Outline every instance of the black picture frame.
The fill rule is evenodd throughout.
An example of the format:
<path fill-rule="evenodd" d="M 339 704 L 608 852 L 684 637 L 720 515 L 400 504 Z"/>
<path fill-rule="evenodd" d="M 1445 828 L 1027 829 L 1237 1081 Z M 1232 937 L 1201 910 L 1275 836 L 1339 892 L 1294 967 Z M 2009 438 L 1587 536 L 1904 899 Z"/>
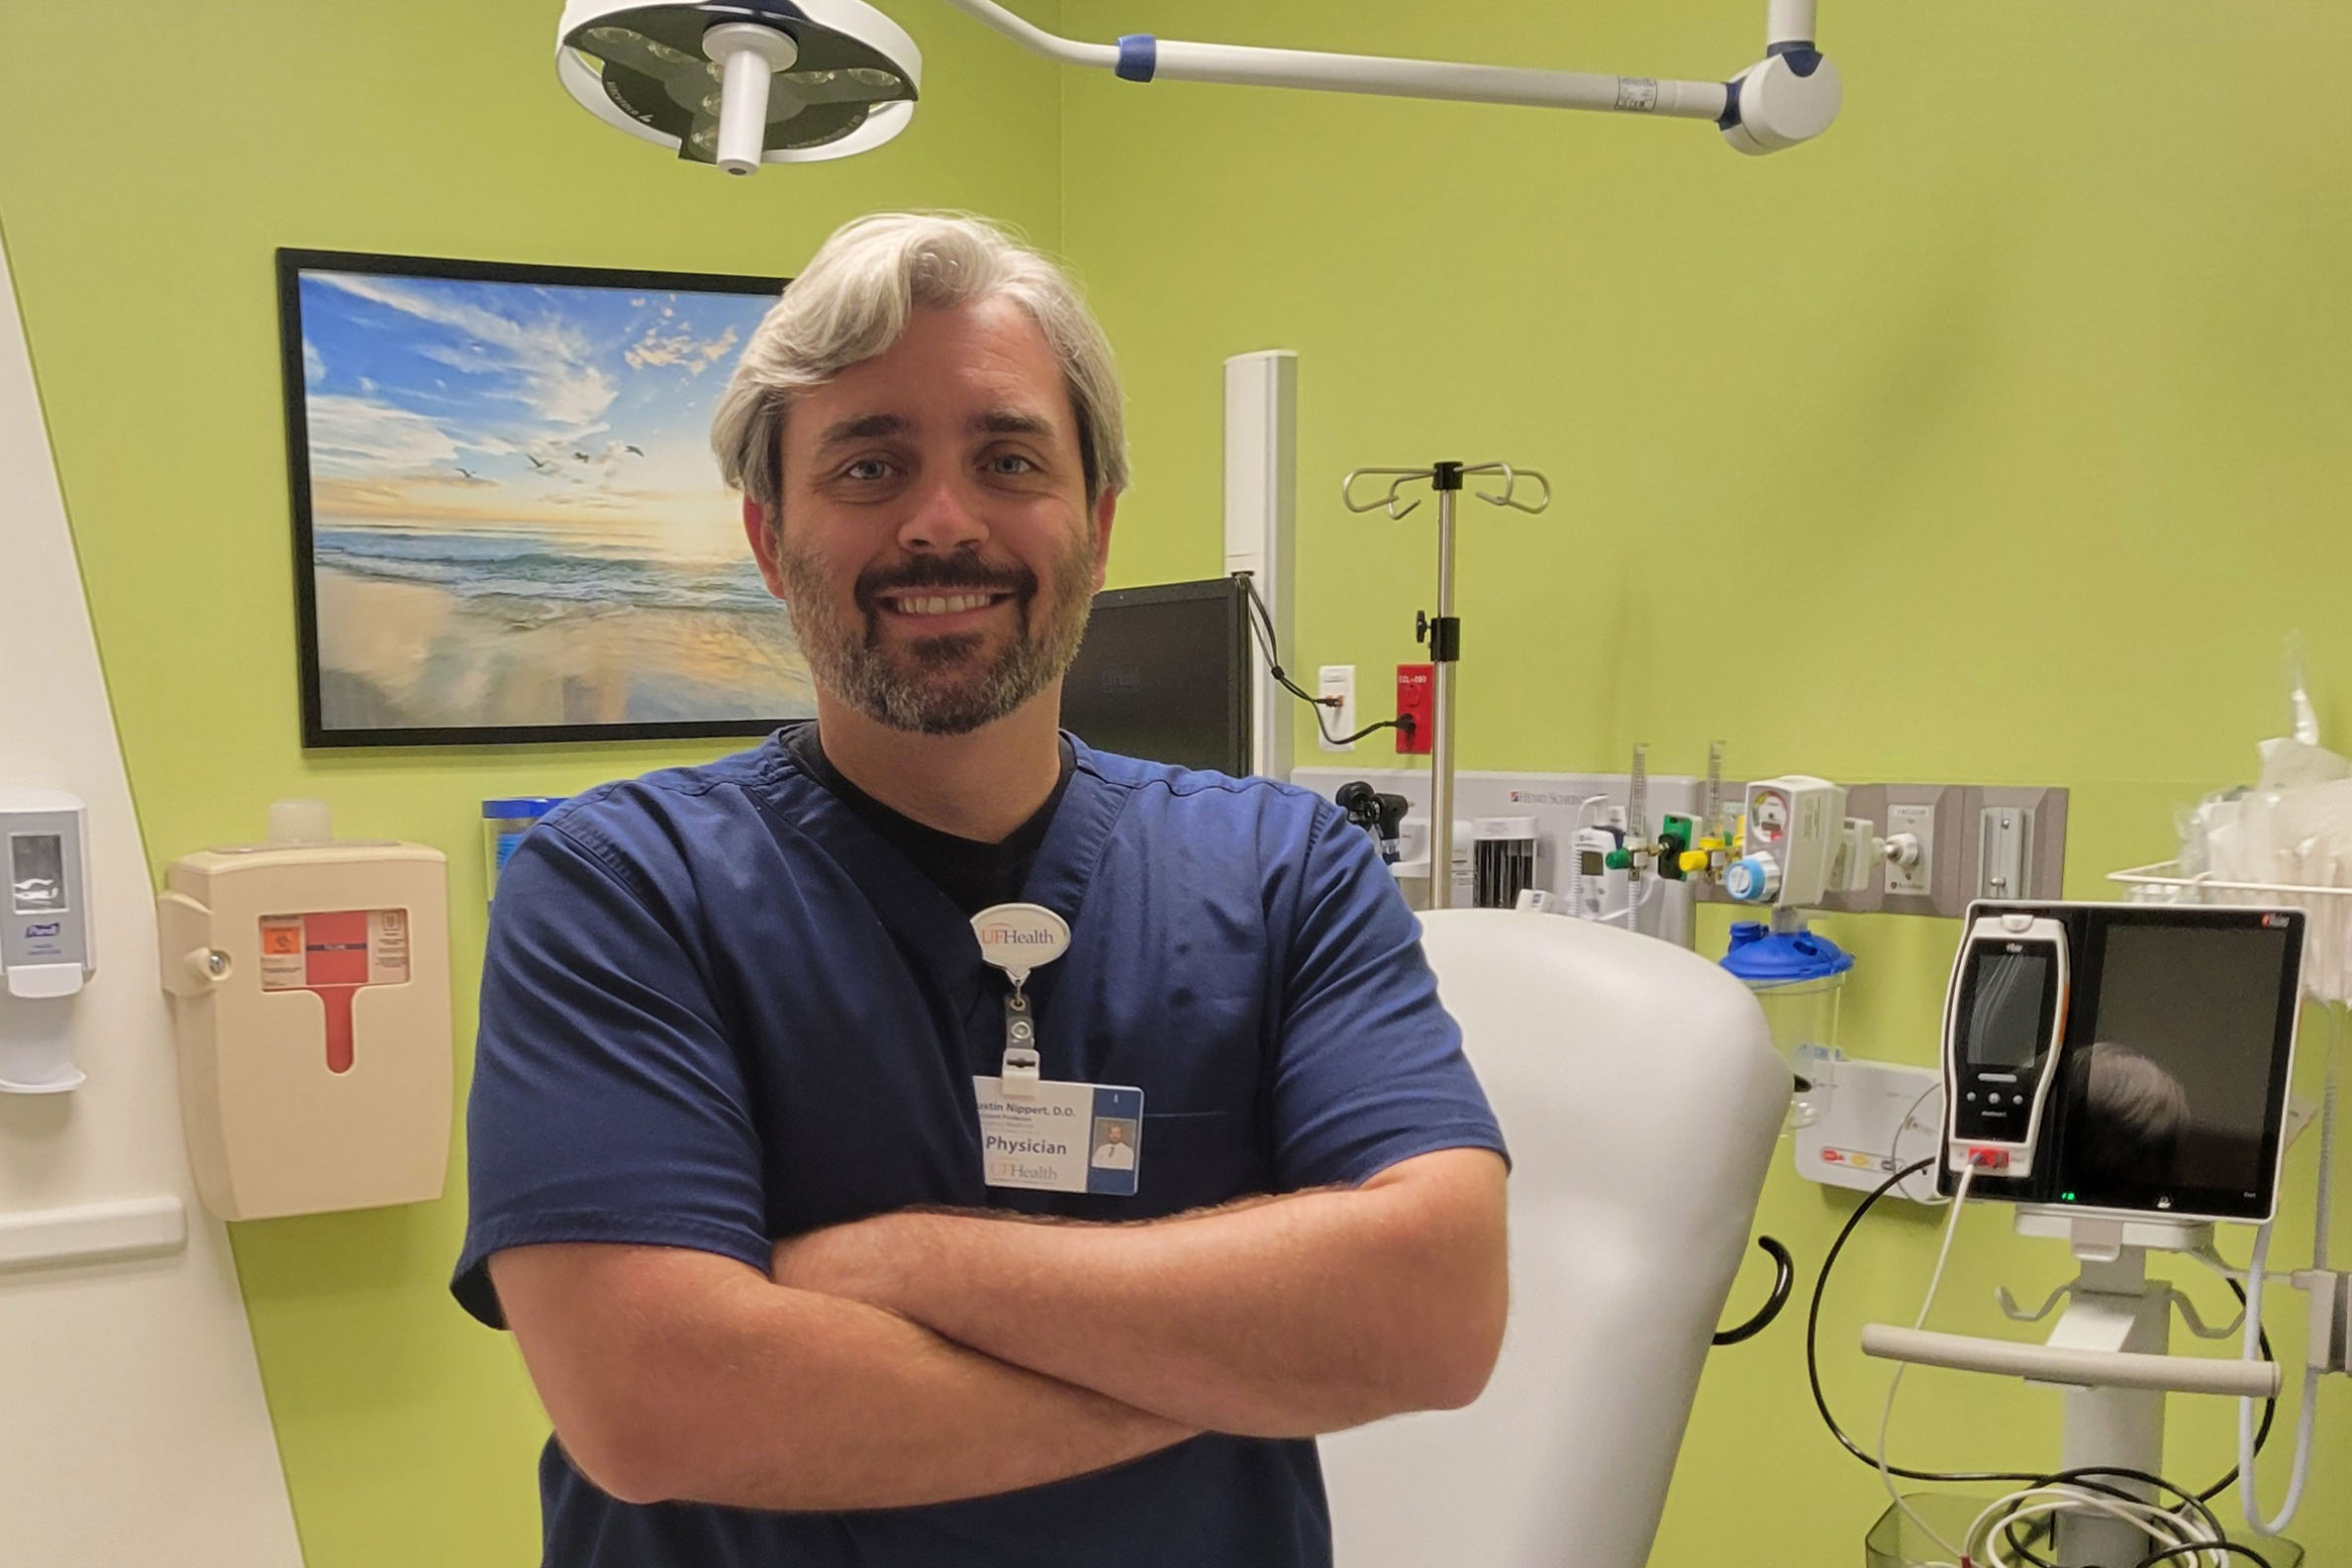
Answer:
<path fill-rule="evenodd" d="M 526 722 L 484 721 L 439 713 L 423 722 L 326 657 L 330 638 L 322 636 L 321 572 L 325 567 L 344 598 L 365 597 L 344 580 L 334 516 L 320 507 L 321 484 L 338 482 L 326 469 L 350 460 L 349 449 L 331 449 L 321 462 L 321 431 L 348 413 L 348 396 L 329 408 L 322 354 L 305 329 L 304 284 L 334 278 L 338 287 L 407 301 L 413 312 L 426 291 L 445 304 L 478 289 L 484 302 L 539 298 L 579 308 L 621 308 L 612 300 L 693 302 L 737 328 L 761 315 L 790 282 L 782 277 L 505 262 L 281 246 L 276 261 L 289 490 L 292 513 L 303 745 L 307 748 L 483 745 L 756 735 L 814 710 L 806 701 L 741 702 L 742 710 L 678 717 L 579 717 L 571 711 Z M 658 339 L 649 328 L 643 341 L 628 351 L 632 374 L 648 378 L 665 369 L 691 368 L 694 393 L 707 402 L 724 386 L 743 332 L 718 356 L 719 340 Z M 512 459 L 527 477 L 551 470 L 579 483 L 577 471 L 644 458 L 647 450 L 616 437 L 600 454 L 583 448 L 541 456 L 510 431 L 493 443 L 513 447 L 481 465 Z M 733 616 L 744 629 L 759 624 L 778 646 L 776 657 L 798 663 L 787 617 L 771 600 L 755 607 L 746 602 L 743 573 L 756 574 L 746 547 L 734 562 L 714 564 L 703 576 L 721 581 Z M 372 581 L 379 593 L 407 591 L 412 599 L 441 587 L 458 605 L 469 588 L 462 562 L 388 559 L 372 563 L 392 574 Z M 574 581 L 563 585 L 572 605 L 554 604 L 549 612 L 555 624 L 568 614 L 647 617 L 661 610 L 691 614 L 694 604 L 602 606 Z M 431 349 L 447 358 L 468 318 L 452 308 L 432 324 L 446 330 Z M 635 550 L 640 578 L 677 562 L 647 548 Z M 374 527 L 350 534 L 353 538 L 379 533 L 404 545 L 431 535 Z M 726 496 L 706 449 L 701 458 L 713 496 Z M 470 486 L 487 482 L 452 456 L 447 465 Z M 642 670 L 626 669 L 614 679 L 633 686 L 644 679 Z M 540 525 L 516 524 L 515 538 L 530 541 Z M 346 640 L 352 629 L 339 617 L 334 637 Z M 578 561 L 593 566 L 602 557 L 585 548 Z M 573 684 L 567 675 L 558 684 L 570 704 Z M 561 566 L 563 561 L 543 551 L 533 558 Z M 634 562 L 628 549 L 604 562 Z M 637 349 L 653 343 L 640 370 Z M 489 532 L 445 537 L 485 540 Z M 402 588 L 400 571 L 411 568 L 412 579 Z M 729 499 L 727 519 L 737 517 Z"/>

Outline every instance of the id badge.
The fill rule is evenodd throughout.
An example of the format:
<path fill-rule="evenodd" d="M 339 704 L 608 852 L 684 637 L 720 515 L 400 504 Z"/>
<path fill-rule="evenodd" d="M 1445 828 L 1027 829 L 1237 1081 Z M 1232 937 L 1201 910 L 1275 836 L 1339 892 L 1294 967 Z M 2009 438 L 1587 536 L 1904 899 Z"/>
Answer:
<path fill-rule="evenodd" d="M 1024 1093 L 1008 1097 L 1001 1077 L 974 1077 L 986 1185 L 998 1188 L 1130 1197 L 1138 1191 L 1142 1095 L 1139 1088 L 1045 1080 L 1027 1086 Z"/>

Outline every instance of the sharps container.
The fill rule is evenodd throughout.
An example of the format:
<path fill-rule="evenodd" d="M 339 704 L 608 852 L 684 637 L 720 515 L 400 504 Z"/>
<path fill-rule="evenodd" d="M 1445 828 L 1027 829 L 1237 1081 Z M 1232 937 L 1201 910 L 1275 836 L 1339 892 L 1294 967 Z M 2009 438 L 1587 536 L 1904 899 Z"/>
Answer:
<path fill-rule="evenodd" d="M 515 797 L 483 800 L 481 807 L 486 887 L 489 898 L 494 901 L 499 875 L 526 833 L 541 819 L 563 801 L 563 797 Z"/>
<path fill-rule="evenodd" d="M 1749 986 L 1764 1011 L 1776 1049 L 1790 1068 L 1794 1084 L 1788 1127 L 1808 1127 L 1818 1120 L 1826 1104 L 1838 1045 L 1838 1008 L 1845 977 L 1854 965 L 1853 957 L 1824 935 L 1806 930 L 1775 934 L 1761 922 L 1735 922 L 1722 966 Z"/>

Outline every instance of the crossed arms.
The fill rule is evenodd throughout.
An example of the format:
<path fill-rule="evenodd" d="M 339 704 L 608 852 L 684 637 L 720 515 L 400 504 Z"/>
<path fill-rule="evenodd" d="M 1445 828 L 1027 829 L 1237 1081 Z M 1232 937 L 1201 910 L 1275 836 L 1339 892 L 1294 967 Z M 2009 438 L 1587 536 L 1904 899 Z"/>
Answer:
<path fill-rule="evenodd" d="M 1091 1225 L 921 1211 L 881 1216 L 778 1242 L 769 1275 L 710 1252 L 597 1243 L 524 1246 L 493 1255 L 490 1276 L 565 1451 L 594 1483 L 627 1502 L 681 1500 L 789 1511 L 903 1507 L 1005 1492 L 1109 1467 L 1210 1430 L 1260 1436 L 1310 1436 L 1409 1410 L 1461 1407 L 1478 1396 L 1499 1352 L 1507 1306 L 1504 1164 L 1484 1149 L 1449 1149 L 1402 1161 L 1354 1188 L 1319 1190 L 1142 1224 Z"/>

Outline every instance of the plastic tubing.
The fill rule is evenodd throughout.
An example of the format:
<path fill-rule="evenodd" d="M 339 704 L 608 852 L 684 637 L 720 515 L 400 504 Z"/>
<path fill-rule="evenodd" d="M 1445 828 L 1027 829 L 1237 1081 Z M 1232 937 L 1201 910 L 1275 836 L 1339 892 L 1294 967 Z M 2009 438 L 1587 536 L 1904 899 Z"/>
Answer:
<path fill-rule="evenodd" d="M 2255 1470 L 2255 1400 L 2241 1400 L 2239 1411 L 2240 1499 L 2247 1523 L 2258 1534 L 2275 1537 L 2286 1529 L 2298 1512 L 2308 1474 L 2320 1370 L 2307 1362 L 2303 1383 L 2303 1401 L 2297 1427 L 2297 1447 L 2288 1491 L 2277 1518 L 2264 1519 Z M 2326 1270 L 2332 1203 L 2333 1160 L 2338 1093 L 2337 1048 L 2340 1044 L 2341 1015 L 2331 1008 L 2331 1043 L 2329 1072 L 2322 1103 L 2313 1268 Z M 2264 1283 L 2273 1226 L 2266 1225 L 2259 1228 L 2246 1278 L 2247 1306 L 2242 1345 L 2244 1359 L 2258 1359 Z"/>

